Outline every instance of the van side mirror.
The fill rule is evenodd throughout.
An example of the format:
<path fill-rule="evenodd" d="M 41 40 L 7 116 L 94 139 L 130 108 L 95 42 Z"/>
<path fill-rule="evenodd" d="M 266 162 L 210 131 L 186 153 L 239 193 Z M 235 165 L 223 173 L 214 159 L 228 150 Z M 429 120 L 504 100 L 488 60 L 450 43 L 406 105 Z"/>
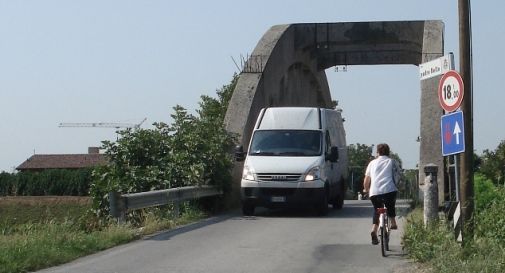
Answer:
<path fill-rule="evenodd" d="M 236 161 L 240 162 L 245 160 L 245 153 L 242 145 L 237 145 L 235 148 L 235 154 L 234 152 L 235 161 Z"/>
<path fill-rule="evenodd" d="M 333 146 L 330 148 L 330 152 L 326 155 L 326 160 L 329 160 L 331 162 L 337 162 L 339 157 L 339 153 L 338 148 L 339 147 Z"/>

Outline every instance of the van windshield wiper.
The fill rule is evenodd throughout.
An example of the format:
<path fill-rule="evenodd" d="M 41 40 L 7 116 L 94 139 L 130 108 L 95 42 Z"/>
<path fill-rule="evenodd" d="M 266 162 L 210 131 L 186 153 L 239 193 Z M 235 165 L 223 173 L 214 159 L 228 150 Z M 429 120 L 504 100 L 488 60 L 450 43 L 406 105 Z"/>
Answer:
<path fill-rule="evenodd" d="M 306 154 L 302 152 L 280 152 L 282 153 L 278 153 L 278 155 L 285 156 L 306 156 Z"/>
<path fill-rule="evenodd" d="M 249 154 L 254 155 L 263 155 L 270 156 L 277 155 L 277 154 L 273 152 L 258 151 L 254 151 Z"/>

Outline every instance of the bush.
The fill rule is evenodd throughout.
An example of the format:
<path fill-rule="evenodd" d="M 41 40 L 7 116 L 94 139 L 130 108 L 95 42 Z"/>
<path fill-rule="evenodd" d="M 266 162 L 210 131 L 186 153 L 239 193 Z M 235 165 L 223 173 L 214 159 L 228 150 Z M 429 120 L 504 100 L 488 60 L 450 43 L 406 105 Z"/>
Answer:
<path fill-rule="evenodd" d="M 487 191 L 480 192 L 476 191 L 476 204 L 478 204 L 475 216 L 475 237 L 480 240 L 483 239 L 495 241 L 503 246 L 505 245 L 505 192 L 504 187 L 500 186 L 496 188 L 487 189 Z"/>
<path fill-rule="evenodd" d="M 93 182 L 90 189 L 90 195 L 93 199 L 93 207 L 95 214 L 101 217 L 106 217 L 109 213 L 109 207 L 108 193 L 112 191 L 123 193 L 130 193 L 148 191 L 194 185 L 215 185 L 221 187 L 225 191 L 230 188 L 231 178 L 232 159 L 230 151 L 233 143 L 233 137 L 225 131 L 223 122 L 229 100 L 238 78 L 236 75 L 230 84 L 217 91 L 218 99 L 203 96 L 196 116 L 188 114 L 187 110 L 180 106 L 174 107 L 174 112 L 171 116 L 173 120 L 172 124 L 154 123 L 155 129 L 122 130 L 118 132 L 120 138 L 115 142 L 103 142 L 103 148 L 108 156 L 111 164 L 97 169 L 93 174 Z"/>
<path fill-rule="evenodd" d="M 478 172 L 474 177 L 475 201 L 475 206 L 477 211 L 481 211 L 486 209 L 490 207 L 494 203 L 501 198 L 502 194 L 502 190 L 499 189 L 502 187 L 496 187 L 493 182 Z"/>

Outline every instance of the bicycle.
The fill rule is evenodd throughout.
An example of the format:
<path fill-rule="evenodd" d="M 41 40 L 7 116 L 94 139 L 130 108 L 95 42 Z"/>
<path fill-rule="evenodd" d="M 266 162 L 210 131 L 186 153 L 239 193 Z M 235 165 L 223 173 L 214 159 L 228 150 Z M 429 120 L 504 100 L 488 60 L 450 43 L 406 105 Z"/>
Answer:
<path fill-rule="evenodd" d="M 387 214 L 387 209 L 388 208 L 385 207 L 381 208 L 377 208 L 377 212 L 379 215 L 379 226 L 380 234 L 381 252 L 383 257 L 386 257 L 386 251 L 389 251 L 389 245 L 390 231 L 389 220 Z"/>

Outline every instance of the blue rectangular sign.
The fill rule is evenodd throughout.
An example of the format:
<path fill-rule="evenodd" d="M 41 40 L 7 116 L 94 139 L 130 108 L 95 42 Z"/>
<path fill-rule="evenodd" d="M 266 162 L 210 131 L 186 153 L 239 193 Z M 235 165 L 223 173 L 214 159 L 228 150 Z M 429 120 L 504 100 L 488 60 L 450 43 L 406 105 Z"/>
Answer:
<path fill-rule="evenodd" d="M 465 141 L 463 112 L 459 111 L 448 114 L 441 116 L 441 126 L 442 148 L 442 155 L 445 156 L 461 153 L 465 151 Z"/>

